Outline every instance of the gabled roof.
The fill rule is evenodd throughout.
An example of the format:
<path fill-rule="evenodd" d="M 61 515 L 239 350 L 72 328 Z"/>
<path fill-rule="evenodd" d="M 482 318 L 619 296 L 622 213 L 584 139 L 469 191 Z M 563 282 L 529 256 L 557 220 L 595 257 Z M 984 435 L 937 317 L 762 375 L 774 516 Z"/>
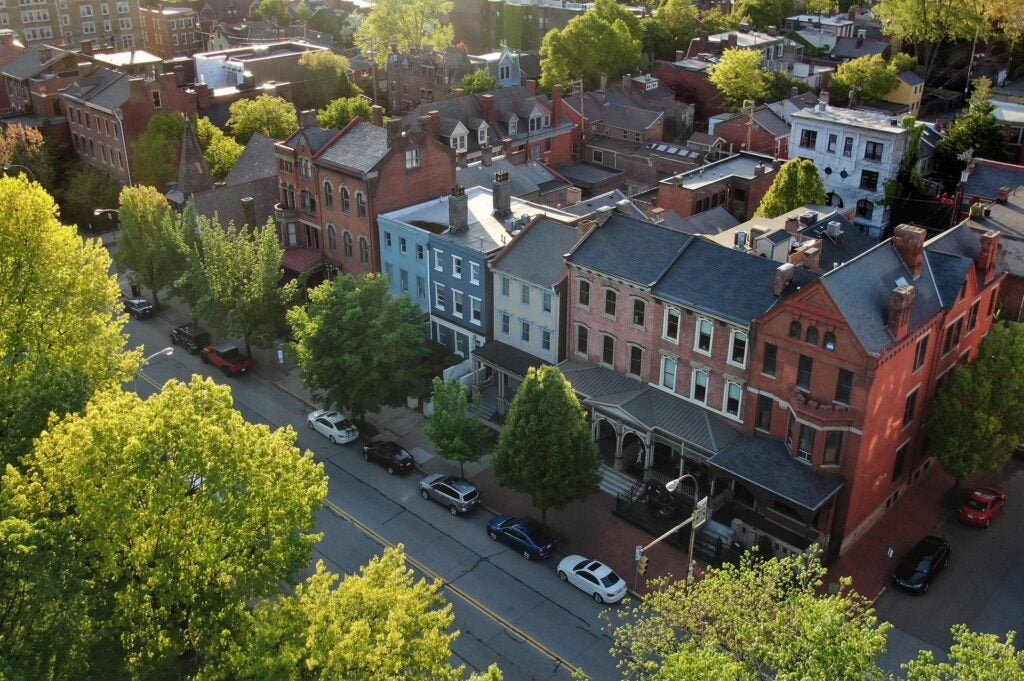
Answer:
<path fill-rule="evenodd" d="M 225 179 L 225 185 L 235 185 L 242 184 L 267 177 L 276 177 L 277 171 L 274 150 L 276 141 L 272 138 L 256 132 L 249 140 L 240 156 Z"/>
<path fill-rule="evenodd" d="M 32 45 L 27 51 L 8 62 L 0 72 L 17 80 L 23 80 L 34 77 L 51 65 L 63 59 L 68 56 L 77 53 L 46 45 Z M 49 58 L 43 57 L 49 53 Z"/>
<path fill-rule="evenodd" d="M 975 159 L 964 187 L 964 195 L 982 197 L 990 199 L 996 199 L 1000 187 L 1006 187 L 1012 189 L 1024 185 L 1024 166 L 984 159 Z"/>
<path fill-rule="evenodd" d="M 664 272 L 693 237 L 655 224 L 616 213 L 612 213 L 604 224 L 594 228 L 566 259 L 568 263 L 610 275 L 615 278 L 634 283 L 641 287 L 650 287 L 655 285 Z"/>
<path fill-rule="evenodd" d="M 912 71 L 909 70 L 898 73 L 899 79 L 911 86 L 919 85 L 925 82 L 919 75 Z"/>
<path fill-rule="evenodd" d="M 740 223 L 724 206 L 717 206 L 709 210 L 682 219 L 674 210 L 666 211 L 663 215 L 663 225 L 669 228 L 683 233 L 695 235 L 706 234 L 716 234 L 731 229 Z"/>
<path fill-rule="evenodd" d="M 317 155 L 318 159 L 347 169 L 362 173 L 369 172 L 385 157 L 389 150 L 387 130 L 362 120 L 357 119 Z"/>
<path fill-rule="evenodd" d="M 106 68 L 96 68 L 87 75 L 77 79 L 63 91 L 64 95 L 88 102 L 105 109 L 113 109 L 123 104 L 130 96 L 129 76 Z"/>
<path fill-rule="evenodd" d="M 273 208 L 277 201 L 278 191 L 278 183 L 276 175 L 234 185 L 216 186 L 212 189 L 193 195 L 197 214 L 212 217 L 216 214 L 221 225 L 226 225 L 232 221 L 237 227 L 246 224 L 247 220 L 241 201 L 245 198 L 252 198 L 254 219 L 257 226 L 262 226 L 273 213 Z"/>
<path fill-rule="evenodd" d="M 588 92 L 580 95 L 569 96 L 564 99 L 565 103 L 588 120 L 592 124 L 597 123 L 627 130 L 640 131 L 647 130 L 665 115 L 661 112 L 651 111 L 624 104 L 605 97 L 602 103 L 600 95 Z"/>
<path fill-rule="evenodd" d="M 602 207 L 608 207 L 613 208 L 621 201 L 628 200 L 628 196 L 618 188 L 576 203 L 563 209 L 564 211 L 581 216 L 591 213 Z"/>
<path fill-rule="evenodd" d="M 885 40 L 869 39 L 860 39 L 856 37 L 851 37 L 843 36 L 836 39 L 836 43 L 831 52 L 831 57 L 839 59 L 850 59 L 879 54 L 883 54 L 889 47 L 889 42 Z"/>
<path fill-rule="evenodd" d="M 327 129 L 317 126 L 310 126 L 299 129 L 281 144 L 294 150 L 299 147 L 300 140 L 304 140 L 311 153 L 316 154 L 332 137 L 338 133 L 337 128 L 331 128 Z"/>
<path fill-rule="evenodd" d="M 540 217 L 511 241 L 491 265 L 492 270 L 506 273 L 519 279 L 533 283 L 545 288 L 553 288 L 565 275 L 567 270 L 564 255 L 570 251 L 580 237 L 579 231 L 573 226 L 544 217 Z"/>

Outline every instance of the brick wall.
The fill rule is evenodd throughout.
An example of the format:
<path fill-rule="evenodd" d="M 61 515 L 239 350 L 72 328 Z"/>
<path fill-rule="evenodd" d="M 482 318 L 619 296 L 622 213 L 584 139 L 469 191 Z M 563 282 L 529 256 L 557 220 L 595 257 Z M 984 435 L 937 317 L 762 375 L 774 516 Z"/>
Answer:
<path fill-rule="evenodd" d="M 788 158 L 788 136 L 778 140 L 763 128 L 757 125 L 750 126 L 750 149 L 746 148 L 747 141 L 748 121 L 746 115 L 727 120 L 716 125 L 714 134 L 726 140 L 726 149 L 730 149 L 735 152 L 746 150 L 765 154 L 779 158 Z"/>

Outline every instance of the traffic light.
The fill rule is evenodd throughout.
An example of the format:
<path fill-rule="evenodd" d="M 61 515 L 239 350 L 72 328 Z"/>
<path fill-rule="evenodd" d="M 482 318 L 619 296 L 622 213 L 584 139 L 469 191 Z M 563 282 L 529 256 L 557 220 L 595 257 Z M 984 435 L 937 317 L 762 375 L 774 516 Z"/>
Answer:
<path fill-rule="evenodd" d="M 638 571 L 641 575 L 645 574 L 647 569 L 649 560 L 649 556 L 645 554 L 642 554 L 639 560 L 638 567 Z"/>

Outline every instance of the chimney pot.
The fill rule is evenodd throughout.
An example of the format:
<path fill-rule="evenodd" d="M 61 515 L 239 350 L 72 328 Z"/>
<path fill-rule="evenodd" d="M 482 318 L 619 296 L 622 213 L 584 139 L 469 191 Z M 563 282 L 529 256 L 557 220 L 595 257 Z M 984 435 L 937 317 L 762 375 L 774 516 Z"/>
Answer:
<path fill-rule="evenodd" d="M 1005 204 L 1008 200 L 1010 191 L 1009 187 L 1003 186 L 998 188 L 997 192 L 996 201 L 1001 204 Z"/>
<path fill-rule="evenodd" d="M 780 296 L 793 279 L 797 268 L 792 264 L 787 262 L 782 264 L 776 269 L 776 273 L 774 281 L 773 292 L 774 296 Z"/>
<path fill-rule="evenodd" d="M 464 186 L 458 185 L 452 188 L 448 201 L 449 211 L 449 225 L 452 232 L 458 232 L 465 231 L 468 227 L 468 198 Z"/>
<path fill-rule="evenodd" d="M 511 189 L 508 171 L 499 171 L 495 173 L 492 188 L 493 215 L 499 218 L 503 218 L 511 215 Z"/>
<path fill-rule="evenodd" d="M 894 229 L 893 244 L 896 248 L 901 258 L 911 273 L 912 278 L 916 280 L 923 272 L 923 253 L 926 231 L 922 228 L 913 225 L 901 224 Z"/>

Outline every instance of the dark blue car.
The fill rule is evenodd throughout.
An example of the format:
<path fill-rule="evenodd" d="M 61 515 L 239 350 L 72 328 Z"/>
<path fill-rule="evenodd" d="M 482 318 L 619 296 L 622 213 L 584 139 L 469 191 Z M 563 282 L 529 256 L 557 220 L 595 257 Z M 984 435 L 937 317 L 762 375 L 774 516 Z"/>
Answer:
<path fill-rule="evenodd" d="M 521 553 L 527 560 L 547 558 L 553 551 L 555 547 L 555 541 L 536 523 L 528 519 L 517 518 L 507 515 L 500 515 L 495 517 L 488 522 L 488 536 L 493 540 L 502 542 Z"/>

